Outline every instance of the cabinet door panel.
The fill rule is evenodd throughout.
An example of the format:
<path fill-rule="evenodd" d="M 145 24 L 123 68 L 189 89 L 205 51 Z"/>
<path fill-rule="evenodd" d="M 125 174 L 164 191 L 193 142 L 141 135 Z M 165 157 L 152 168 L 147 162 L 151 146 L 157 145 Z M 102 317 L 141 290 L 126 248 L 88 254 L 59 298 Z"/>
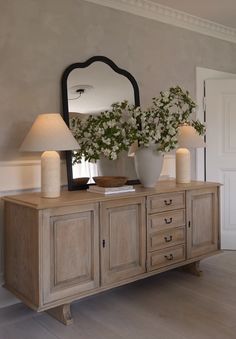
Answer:
<path fill-rule="evenodd" d="M 187 252 L 188 258 L 192 258 L 201 255 L 217 250 L 218 246 L 219 227 L 218 214 L 218 195 L 217 188 L 213 188 L 211 189 L 195 190 L 187 192 L 187 219 L 188 223 L 187 232 Z"/>
<path fill-rule="evenodd" d="M 43 244 L 44 248 L 43 253 L 44 298 L 44 302 L 54 301 L 71 295 L 89 290 L 98 286 L 99 282 L 99 248 L 97 210 L 97 206 L 87 206 L 80 207 L 78 212 L 69 213 L 64 215 L 49 215 L 43 231 Z"/>
<path fill-rule="evenodd" d="M 90 280 L 92 276 L 91 267 L 92 242 L 93 240 L 93 226 L 91 220 L 91 212 L 78 213 L 73 215 L 60 217 L 51 217 L 51 265 L 54 266 L 55 275 L 54 286 L 58 286 L 61 284 L 69 284 L 69 282 L 77 283 L 81 281 Z"/>
<path fill-rule="evenodd" d="M 145 213 L 145 199 L 141 198 L 137 198 L 133 199 L 127 199 L 115 201 L 105 202 L 101 204 L 101 222 L 102 244 L 103 244 L 101 257 L 102 263 L 102 284 L 106 284 L 122 280 L 133 276 L 145 272 L 146 250 L 146 236 Z"/>

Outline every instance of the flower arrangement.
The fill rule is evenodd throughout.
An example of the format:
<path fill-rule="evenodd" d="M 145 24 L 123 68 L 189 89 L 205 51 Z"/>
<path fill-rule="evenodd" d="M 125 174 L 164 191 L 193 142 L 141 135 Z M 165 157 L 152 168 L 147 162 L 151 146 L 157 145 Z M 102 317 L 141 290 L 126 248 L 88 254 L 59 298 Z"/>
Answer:
<path fill-rule="evenodd" d="M 120 152 L 128 150 L 130 142 L 127 136 L 126 124 L 123 118 L 123 112 L 126 106 L 126 102 L 122 103 L 114 103 L 109 112 L 108 110 L 97 115 L 90 115 L 87 120 L 82 120 L 77 117 L 72 117 L 70 120 L 70 127 L 74 136 L 79 143 L 80 149 L 74 152 L 73 157 L 73 163 L 79 163 L 83 157 L 90 162 L 96 162 L 102 155 L 111 160 L 116 160 Z"/>
<path fill-rule="evenodd" d="M 179 126 L 183 124 L 192 125 L 201 136 L 205 133 L 205 127 L 200 121 L 191 119 L 191 115 L 196 107 L 195 103 L 191 98 L 188 91 L 184 91 L 179 85 L 175 87 L 171 87 L 168 91 L 160 92 L 160 96 L 153 98 L 151 106 L 145 110 L 133 105 L 129 105 L 127 101 L 113 104 L 110 111 L 108 110 L 96 116 L 90 116 L 87 120 L 83 121 L 76 117 L 71 118 L 70 123 L 72 131 L 80 146 L 80 150 L 76 151 L 73 158 L 74 163 L 80 162 L 83 156 L 90 162 L 96 162 L 102 155 L 111 160 L 116 160 L 121 151 L 127 151 L 134 142 L 138 142 L 138 147 L 148 147 L 151 145 L 156 145 L 156 150 L 165 153 L 175 149 L 178 141 L 177 136 Z"/>
<path fill-rule="evenodd" d="M 126 125 L 127 133 L 131 142 L 138 141 L 139 146 L 148 147 L 153 144 L 157 145 L 157 151 L 160 151 L 164 153 L 168 152 L 176 148 L 178 141 L 177 137 L 179 126 L 185 124 L 193 126 L 201 136 L 205 133 L 205 126 L 198 120 L 192 120 L 191 116 L 197 106 L 190 96 L 188 91 L 183 91 L 179 85 L 175 87 L 171 87 L 168 91 L 160 92 L 160 96 L 152 99 L 152 106 L 145 110 L 143 110 L 139 107 L 135 108 L 127 105 L 128 115 L 129 117 Z"/>

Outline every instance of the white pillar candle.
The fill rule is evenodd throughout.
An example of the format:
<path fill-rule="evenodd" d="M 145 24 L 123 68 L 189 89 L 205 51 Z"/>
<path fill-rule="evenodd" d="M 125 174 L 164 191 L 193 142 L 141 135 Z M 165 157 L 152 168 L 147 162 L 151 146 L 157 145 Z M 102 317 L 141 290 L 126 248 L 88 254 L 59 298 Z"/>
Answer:
<path fill-rule="evenodd" d="M 42 154 L 41 159 L 41 185 L 42 197 L 49 198 L 55 198 L 60 196 L 60 155 L 55 151 L 46 151 Z"/>
<path fill-rule="evenodd" d="M 190 183 L 191 179 L 191 170 L 190 153 L 188 149 L 184 148 L 178 148 L 176 152 L 176 182 L 179 183 Z"/>

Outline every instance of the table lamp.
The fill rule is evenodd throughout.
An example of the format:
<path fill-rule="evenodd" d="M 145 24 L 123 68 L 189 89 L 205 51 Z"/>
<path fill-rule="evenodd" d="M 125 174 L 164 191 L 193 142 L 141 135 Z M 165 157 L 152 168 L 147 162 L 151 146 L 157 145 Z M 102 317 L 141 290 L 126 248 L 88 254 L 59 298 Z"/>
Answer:
<path fill-rule="evenodd" d="M 20 151 L 38 152 L 44 152 L 41 156 L 41 193 L 43 198 L 56 198 L 60 196 L 60 188 L 61 184 L 60 175 L 60 154 L 56 151 L 74 150 L 79 149 L 79 145 L 59 113 L 47 113 L 38 115 L 31 128 L 24 140 L 20 148 Z"/>
<path fill-rule="evenodd" d="M 194 127 L 187 125 L 183 125 L 178 128 L 178 143 L 179 147 L 176 151 L 176 183 L 191 183 L 191 164 L 190 153 L 189 148 L 198 148 L 205 147 L 206 145 L 202 137 L 199 135 Z"/>

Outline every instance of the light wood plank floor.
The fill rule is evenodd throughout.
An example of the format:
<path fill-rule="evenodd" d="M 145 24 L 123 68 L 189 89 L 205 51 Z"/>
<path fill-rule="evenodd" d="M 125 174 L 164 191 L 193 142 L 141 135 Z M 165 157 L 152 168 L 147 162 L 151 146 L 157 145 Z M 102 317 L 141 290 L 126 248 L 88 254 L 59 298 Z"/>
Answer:
<path fill-rule="evenodd" d="M 224 339 L 228 338 L 236 339 L 236 252 L 226 252 L 202 262 L 201 267 L 203 271 L 203 276 L 199 278 L 179 271 L 171 271 L 101 294 L 73 304 L 72 309 L 74 317 L 74 324 L 68 327 L 62 325 L 45 313 L 39 314 L 29 310 L 25 305 L 19 304 L 0 310 L 0 339 L 116 339 Z"/>

